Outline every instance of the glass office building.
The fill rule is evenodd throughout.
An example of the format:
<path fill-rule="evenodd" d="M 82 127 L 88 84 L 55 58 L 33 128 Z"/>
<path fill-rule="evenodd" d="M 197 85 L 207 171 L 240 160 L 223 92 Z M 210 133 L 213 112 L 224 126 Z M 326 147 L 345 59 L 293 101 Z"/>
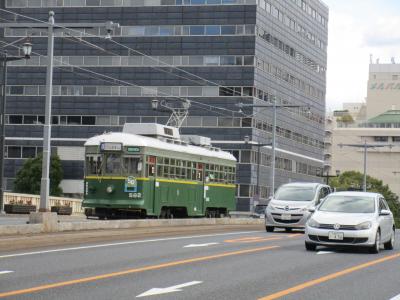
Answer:
<path fill-rule="evenodd" d="M 52 122 L 52 148 L 61 157 L 64 169 L 63 189 L 66 194 L 83 194 L 83 143 L 88 137 L 108 131 L 120 131 L 124 122 L 167 123 L 169 111 L 152 110 L 151 100 L 160 99 L 178 106 L 182 99 L 192 100 L 189 115 L 181 129 L 181 133 L 209 136 L 215 145 L 231 151 L 239 161 L 238 173 L 237 210 L 249 210 L 256 194 L 257 164 L 260 163 L 260 201 L 266 200 L 270 192 L 271 147 L 261 147 L 261 158 L 258 163 L 257 146 L 244 143 L 244 136 L 249 136 L 252 142 L 269 143 L 272 135 L 272 108 L 245 107 L 240 113 L 236 104 L 270 105 L 275 98 L 278 105 L 300 105 L 304 108 L 279 108 L 277 113 L 276 186 L 291 181 L 320 181 L 317 170 L 323 166 L 325 98 L 326 84 L 328 7 L 318 0 L 7 0 L 1 2 L 0 7 L 10 11 L 47 22 L 49 10 L 54 11 L 56 23 L 96 23 L 110 21 L 120 24 L 120 28 L 114 31 L 112 39 L 105 39 L 105 28 L 84 28 L 77 31 L 57 32 L 55 39 Z M 6 123 L 5 173 L 7 189 L 11 189 L 16 173 L 26 158 L 33 157 L 41 151 L 44 116 L 47 33 L 30 28 L 20 29 L 9 28 L 0 33 L 3 41 L 10 42 L 27 35 L 32 36 L 34 54 L 31 59 L 8 63 Z M 0 22 L 33 22 L 2 10 Z M 9 53 L 16 52 L 9 47 Z"/>

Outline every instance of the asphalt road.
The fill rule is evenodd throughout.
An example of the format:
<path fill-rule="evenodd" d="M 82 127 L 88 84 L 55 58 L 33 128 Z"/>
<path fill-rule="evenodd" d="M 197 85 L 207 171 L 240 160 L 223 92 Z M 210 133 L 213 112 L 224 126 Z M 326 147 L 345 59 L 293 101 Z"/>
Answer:
<path fill-rule="evenodd" d="M 142 295 L 141 299 L 304 299 L 364 299 L 391 299 L 400 293 L 400 235 L 397 234 L 397 244 L 394 251 L 382 251 L 377 256 L 358 249 L 336 251 L 326 248 L 319 248 L 317 252 L 307 252 L 304 248 L 303 233 L 268 232 L 260 231 L 240 232 L 236 231 L 187 236 L 182 235 L 135 240 L 90 244 L 81 244 L 72 248 L 66 247 L 36 249 L 13 252 L 0 252 L 0 298 L 21 299 L 133 299 L 150 290 L 158 295 Z"/>

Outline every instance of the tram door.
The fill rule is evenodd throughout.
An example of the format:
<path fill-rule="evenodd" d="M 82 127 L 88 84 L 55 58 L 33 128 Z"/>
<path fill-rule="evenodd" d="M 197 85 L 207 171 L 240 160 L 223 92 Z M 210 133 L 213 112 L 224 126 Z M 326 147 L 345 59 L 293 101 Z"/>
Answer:
<path fill-rule="evenodd" d="M 202 163 L 197 163 L 196 174 L 197 178 L 198 179 L 196 180 L 201 182 L 201 189 L 197 188 L 195 200 L 196 202 L 194 206 L 195 213 L 203 215 L 204 213 L 204 203 L 206 195 L 204 173 L 204 164 Z"/>
<path fill-rule="evenodd" d="M 147 165 L 146 176 L 149 180 L 149 183 L 147 191 L 148 194 L 146 198 L 148 199 L 148 203 L 146 203 L 146 205 L 148 212 L 152 211 L 153 213 L 155 210 L 155 192 L 154 188 L 155 186 L 156 166 L 156 157 L 154 156 L 148 156 L 147 159 Z"/>

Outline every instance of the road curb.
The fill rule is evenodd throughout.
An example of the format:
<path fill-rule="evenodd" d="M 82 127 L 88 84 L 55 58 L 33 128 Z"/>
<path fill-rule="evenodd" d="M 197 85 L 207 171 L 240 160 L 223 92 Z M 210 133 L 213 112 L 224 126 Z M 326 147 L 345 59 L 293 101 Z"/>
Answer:
<path fill-rule="evenodd" d="M 101 221 L 79 222 L 60 222 L 53 225 L 55 226 L 44 226 L 44 224 L 9 225 L 0 225 L 0 236 L 7 236 L 25 234 L 32 234 L 58 232 L 95 230 L 118 229 L 149 228 L 154 227 L 194 226 L 209 225 L 262 225 L 265 221 L 261 219 L 241 218 L 230 219 L 232 218 L 211 219 L 205 218 L 203 219 L 169 219 L 147 220 L 111 220 Z"/>

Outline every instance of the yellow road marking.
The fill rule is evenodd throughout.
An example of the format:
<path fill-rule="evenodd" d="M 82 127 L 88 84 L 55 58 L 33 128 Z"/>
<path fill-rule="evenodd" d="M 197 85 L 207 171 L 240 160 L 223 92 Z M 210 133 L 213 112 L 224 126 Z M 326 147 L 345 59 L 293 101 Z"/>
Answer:
<path fill-rule="evenodd" d="M 252 243 L 264 241 L 275 240 L 279 240 L 283 238 L 284 237 L 271 237 L 267 238 L 263 237 L 244 237 L 246 238 L 232 239 L 224 240 L 224 242 L 229 243 Z"/>
<path fill-rule="evenodd" d="M 396 253 L 398 254 L 391 255 L 365 263 L 348 268 L 341 271 L 330 274 L 301 284 L 297 285 L 285 290 L 260 298 L 258 300 L 270 300 L 277 299 L 310 287 L 345 275 L 365 268 L 378 264 L 391 260 L 395 259 L 400 257 L 400 253 Z"/>
<path fill-rule="evenodd" d="M 110 278 L 153 270 L 161 269 L 176 266 L 197 262 L 216 259 L 224 257 L 257 252 L 279 248 L 279 246 L 269 246 L 265 247 L 262 247 L 244 250 L 229 252 L 222 253 L 208 256 L 199 257 L 155 265 L 132 269 L 116 272 L 103 274 L 95 276 L 88 277 L 72 280 L 37 286 L 25 289 L 17 290 L 6 292 L 0 293 L 0 298 L 24 294 L 28 294 L 49 289 L 67 286 L 89 282 L 106 279 Z"/>
<path fill-rule="evenodd" d="M 274 235 L 267 237 L 263 236 L 249 237 L 245 237 L 236 239 L 232 239 L 224 240 L 224 242 L 229 243 L 253 243 L 266 241 L 275 240 L 280 240 L 284 238 L 290 238 L 300 236 L 302 236 L 302 234 L 292 234 L 288 235 Z"/>

